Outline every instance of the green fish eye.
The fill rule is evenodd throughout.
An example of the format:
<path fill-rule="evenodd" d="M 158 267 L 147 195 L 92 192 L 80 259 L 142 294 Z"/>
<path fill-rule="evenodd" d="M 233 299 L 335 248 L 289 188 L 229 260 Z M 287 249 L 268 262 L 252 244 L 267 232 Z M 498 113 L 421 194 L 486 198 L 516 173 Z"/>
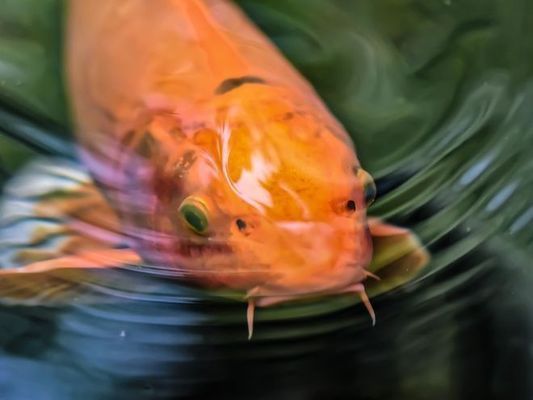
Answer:
<path fill-rule="evenodd" d="M 202 203 L 190 199 L 186 199 L 179 208 L 179 212 L 184 221 L 189 228 L 193 231 L 198 234 L 203 234 L 207 232 L 208 226 L 207 210 L 205 208 Z"/>

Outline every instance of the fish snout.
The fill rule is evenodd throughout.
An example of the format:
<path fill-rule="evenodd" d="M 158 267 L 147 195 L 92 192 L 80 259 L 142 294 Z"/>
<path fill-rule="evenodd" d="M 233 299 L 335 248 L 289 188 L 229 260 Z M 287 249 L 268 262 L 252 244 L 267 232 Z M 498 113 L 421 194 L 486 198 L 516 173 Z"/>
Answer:
<path fill-rule="evenodd" d="M 363 271 L 368 261 L 371 250 L 366 239 L 357 238 L 352 232 L 338 231 L 331 224 L 312 222 L 285 222 L 278 225 L 276 243 L 272 248 L 266 247 L 267 253 L 258 254 L 258 258 L 269 259 L 270 270 L 276 278 L 269 282 L 272 292 L 281 293 L 301 292 L 305 293 L 328 291 L 333 288 L 347 285 L 364 279 Z"/>
<path fill-rule="evenodd" d="M 290 259 L 302 266 L 307 266 L 308 269 L 317 269 L 316 273 L 343 268 L 347 266 L 366 266 L 370 261 L 372 249 L 371 239 L 366 227 L 359 225 L 338 225 L 320 222 L 286 222 L 278 224 L 282 242 L 291 255 Z"/>

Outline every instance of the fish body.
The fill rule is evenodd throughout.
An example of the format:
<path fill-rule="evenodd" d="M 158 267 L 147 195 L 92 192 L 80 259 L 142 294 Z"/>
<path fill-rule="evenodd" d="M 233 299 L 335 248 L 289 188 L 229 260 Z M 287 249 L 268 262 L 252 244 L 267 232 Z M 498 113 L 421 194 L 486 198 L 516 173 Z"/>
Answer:
<path fill-rule="evenodd" d="M 366 277 L 364 269 L 371 257 L 371 243 L 366 221 L 367 197 L 371 179 L 361 168 L 349 136 L 329 112 L 311 87 L 288 63 L 267 39 L 231 3 L 224 1 L 160 0 L 155 3 L 142 0 L 110 1 L 96 7 L 90 2 L 75 0 L 70 3 L 67 53 L 71 95 L 78 136 L 84 150 L 86 163 L 122 218 L 127 231 L 136 232 L 134 240 L 136 249 L 146 261 L 186 270 L 191 278 L 205 285 L 245 290 L 261 304 L 310 293 L 362 291 L 361 281 Z M 205 231 L 195 233 L 179 211 L 187 206 L 205 220 Z"/>
<path fill-rule="evenodd" d="M 45 282 L 51 297 L 63 301 L 78 291 L 75 286 L 88 276 L 81 269 L 110 268 L 130 263 L 144 263 L 172 271 L 175 276 L 204 287 L 242 291 L 248 303 L 248 322 L 251 336 L 254 306 L 268 306 L 305 297 L 350 293 L 359 295 L 374 319 L 374 313 L 366 295 L 365 286 L 375 295 L 410 280 L 428 261 L 427 254 L 410 231 L 367 218 L 366 211 L 377 193 L 371 176 L 360 166 L 350 137 L 307 82 L 232 3 L 222 0 L 108 0 L 96 3 L 83 0 L 68 1 L 65 71 L 81 159 L 92 177 L 84 176 L 78 188 L 63 188 L 67 195 L 57 198 L 46 193 L 29 197 L 32 212 L 38 219 L 50 212 L 61 215 L 59 229 L 68 228 L 80 245 L 66 245 L 47 254 L 26 252 L 23 259 L 33 258 L 21 268 L 0 271 L 0 298 L 19 301 L 34 296 L 42 300 Z M 367 277 L 383 272 L 384 281 L 363 283 Z M 373 242 L 381 255 L 371 265 Z M 20 260 L 22 244 L 8 253 Z M 32 173 L 19 178 L 31 187 Z M 37 222 L 32 228 L 43 233 L 43 227 Z M 110 230 L 112 240 L 101 233 Z M 91 223 L 78 223 L 88 216 Z M 35 169 L 49 175 L 37 164 Z"/>

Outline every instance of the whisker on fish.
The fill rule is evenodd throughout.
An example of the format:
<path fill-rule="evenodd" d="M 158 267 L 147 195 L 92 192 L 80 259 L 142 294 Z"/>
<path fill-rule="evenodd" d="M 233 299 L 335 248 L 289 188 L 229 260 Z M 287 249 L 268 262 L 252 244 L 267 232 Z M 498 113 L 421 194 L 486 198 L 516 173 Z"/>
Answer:
<path fill-rule="evenodd" d="M 380 277 L 367 270 L 364 270 L 364 274 L 368 277 L 370 277 L 376 280 L 380 281 L 381 279 Z"/>
<path fill-rule="evenodd" d="M 250 299 L 248 302 L 247 311 L 247 315 L 248 335 L 248 340 L 251 340 L 253 333 L 254 316 L 255 308 L 255 301 Z"/>

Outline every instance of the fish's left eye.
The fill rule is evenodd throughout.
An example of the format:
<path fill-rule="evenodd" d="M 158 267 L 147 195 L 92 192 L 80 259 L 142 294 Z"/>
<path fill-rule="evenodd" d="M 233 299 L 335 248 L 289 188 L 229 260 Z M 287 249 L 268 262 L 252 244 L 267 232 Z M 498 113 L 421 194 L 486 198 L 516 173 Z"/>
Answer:
<path fill-rule="evenodd" d="M 207 210 L 204 204 L 196 199 L 188 198 L 182 202 L 179 208 L 180 215 L 187 226 L 194 232 L 198 234 L 206 234 L 208 227 L 208 223 Z"/>

